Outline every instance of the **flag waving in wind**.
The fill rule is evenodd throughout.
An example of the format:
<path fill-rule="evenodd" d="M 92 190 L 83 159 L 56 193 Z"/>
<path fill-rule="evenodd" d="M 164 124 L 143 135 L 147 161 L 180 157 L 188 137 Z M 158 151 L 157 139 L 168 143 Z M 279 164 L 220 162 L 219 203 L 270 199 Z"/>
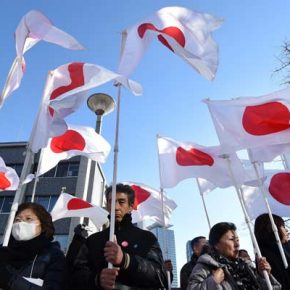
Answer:
<path fill-rule="evenodd" d="M 15 33 L 16 47 L 16 58 L 12 65 L 5 84 L 4 88 L 0 97 L 0 108 L 2 107 L 5 100 L 12 92 L 18 88 L 21 82 L 22 77 L 25 70 L 25 61 L 22 55 L 41 40 L 53 43 L 69 49 L 79 50 L 84 49 L 73 37 L 65 32 L 54 26 L 48 18 L 40 12 L 32 10 L 25 15 L 24 15 L 19 24 L 17 28 Z"/>
<path fill-rule="evenodd" d="M 59 161 L 68 159 L 74 156 L 81 155 L 98 162 L 104 163 L 106 159 L 110 152 L 111 146 L 101 135 L 97 134 L 93 128 L 80 126 L 75 126 L 69 125 L 67 131 L 62 135 L 54 137 L 49 139 L 48 146 L 42 149 L 42 153 L 41 162 L 38 169 L 38 175 L 41 175 L 48 171 L 57 165 Z"/>
<path fill-rule="evenodd" d="M 118 72 L 123 75 L 128 76 L 134 71 L 152 40 L 157 40 L 168 49 L 180 57 L 194 68 L 201 74 L 211 81 L 214 78 L 218 64 L 218 47 L 211 35 L 212 31 L 216 29 L 221 25 L 222 21 L 208 14 L 198 13 L 182 7 L 166 7 L 159 10 L 151 16 L 124 31 L 122 35 L 123 37 L 122 42 L 121 57 Z"/>
<path fill-rule="evenodd" d="M 255 147 L 259 147 L 269 145 L 289 143 L 290 137 L 290 87 L 267 95 L 256 97 L 246 97 L 229 100 L 203 100 L 208 106 L 221 144 L 231 145 L 237 149 L 247 149 Z"/>
<path fill-rule="evenodd" d="M 40 110 L 38 116 L 36 127 L 33 132 L 33 136 L 30 145 L 33 152 L 35 153 L 41 148 L 46 147 L 49 137 L 57 136 L 63 134 L 67 129 L 67 125 L 64 118 L 78 109 L 83 102 L 87 99 L 89 90 L 93 88 L 114 80 L 120 83 L 137 95 L 142 94 L 142 87 L 137 83 L 127 79 L 122 76 L 100 66 L 94 64 L 77 62 L 73 62 L 61 66 L 50 72 L 49 73 Z"/>
<path fill-rule="evenodd" d="M 19 178 L 16 172 L 13 168 L 9 167 L 6 166 L 4 161 L 0 156 L 0 191 L 5 190 L 15 190 L 18 188 L 19 182 Z"/>
<path fill-rule="evenodd" d="M 264 190 L 268 200 L 271 211 L 275 214 L 285 217 L 290 217 L 290 171 L 268 171 L 266 174 L 264 184 Z M 260 215 L 268 212 L 263 199 L 263 196 L 259 188 L 255 187 L 243 186 L 243 190 L 244 198 L 249 215 L 253 219 Z"/>
<path fill-rule="evenodd" d="M 53 221 L 64 218 L 73 217 L 87 217 L 91 219 L 95 226 L 99 228 L 108 222 L 108 212 L 99 206 L 93 205 L 81 199 L 66 193 L 61 193 L 58 199 L 51 212 L 52 219 Z"/>
<path fill-rule="evenodd" d="M 230 174 L 228 166 L 228 161 L 222 157 L 222 148 L 218 146 L 214 147 L 206 147 L 192 143 L 186 142 L 179 142 L 169 138 L 163 137 L 158 137 L 158 145 L 159 155 L 160 171 L 161 187 L 164 188 L 174 187 L 181 181 L 188 178 L 203 178 L 209 181 L 218 187 L 224 188 L 233 185 L 233 181 Z M 242 184 L 245 177 L 245 173 L 240 161 L 234 153 L 228 154 L 231 164 L 233 170 L 238 183 Z"/>
<path fill-rule="evenodd" d="M 131 186 L 135 193 L 135 199 L 133 207 L 132 216 L 132 222 L 134 223 L 147 220 L 151 220 L 163 226 L 168 226 L 172 212 L 177 206 L 175 202 L 167 197 L 163 192 L 163 212 L 162 209 L 162 197 L 160 192 L 144 184 L 128 182 L 123 182 Z"/>

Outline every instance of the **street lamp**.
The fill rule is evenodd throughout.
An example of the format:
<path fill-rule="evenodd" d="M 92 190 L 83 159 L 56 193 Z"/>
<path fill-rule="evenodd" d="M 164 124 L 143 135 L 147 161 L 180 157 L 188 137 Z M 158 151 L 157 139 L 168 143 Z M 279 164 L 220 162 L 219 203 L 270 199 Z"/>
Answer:
<path fill-rule="evenodd" d="M 92 95 L 88 98 L 87 103 L 88 107 L 97 115 L 96 128 L 95 127 L 96 132 L 100 134 L 101 133 L 102 117 L 106 115 L 113 111 L 115 107 L 115 103 L 114 99 L 110 96 L 106 94 L 102 93 L 97 93 Z"/>

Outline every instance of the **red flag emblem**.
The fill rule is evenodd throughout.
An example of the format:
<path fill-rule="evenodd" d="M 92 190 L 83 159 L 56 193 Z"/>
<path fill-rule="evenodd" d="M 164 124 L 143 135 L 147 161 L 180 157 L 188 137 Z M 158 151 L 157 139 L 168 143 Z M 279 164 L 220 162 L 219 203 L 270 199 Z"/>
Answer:
<path fill-rule="evenodd" d="M 142 203 L 147 200 L 150 196 L 150 192 L 147 191 L 139 186 L 135 185 L 131 185 L 131 186 L 135 193 L 135 198 L 133 208 L 135 210 L 137 210 L 138 205 Z"/>
<path fill-rule="evenodd" d="M 193 148 L 187 150 L 181 147 L 178 147 L 176 151 L 176 162 L 181 166 L 203 166 L 207 165 L 208 166 L 212 166 L 214 163 L 214 159 L 208 154 L 197 149 Z"/>
<path fill-rule="evenodd" d="M 177 27 L 172 26 L 164 28 L 165 29 L 158 29 L 151 23 L 142 23 L 138 28 L 138 34 L 140 38 L 143 38 L 147 30 L 151 30 L 164 33 L 171 37 L 175 39 L 178 44 L 183 47 L 185 46 L 185 37 L 182 31 Z M 174 51 L 167 41 L 162 35 L 158 35 L 158 39 L 161 43 L 167 47 L 172 51 Z"/>
<path fill-rule="evenodd" d="M 249 134 L 257 136 L 266 135 L 283 131 L 284 130 L 289 129 L 290 125 L 289 126 L 290 114 L 288 108 L 280 102 L 271 102 L 263 104 L 254 106 L 247 106 L 244 112 L 242 120 L 243 126 L 244 128 Z"/>
<path fill-rule="evenodd" d="M 10 181 L 6 178 L 5 173 L 6 172 L 0 172 L 0 190 L 5 190 L 7 188 L 11 186 L 11 185 Z"/>
<path fill-rule="evenodd" d="M 281 203 L 286 205 L 290 205 L 290 173 L 281 172 L 272 176 L 269 186 L 269 192 L 275 200 L 276 200 Z"/>
<path fill-rule="evenodd" d="M 85 148 L 86 142 L 82 135 L 78 132 L 74 130 L 67 130 L 63 135 L 56 137 L 52 138 L 50 146 L 52 151 L 55 153 L 60 153 L 65 152 L 71 150 L 77 150 L 81 151 Z"/>
<path fill-rule="evenodd" d="M 87 208 L 94 207 L 91 204 L 81 199 L 77 198 L 73 198 L 68 201 L 67 206 L 68 210 L 77 210 Z"/>

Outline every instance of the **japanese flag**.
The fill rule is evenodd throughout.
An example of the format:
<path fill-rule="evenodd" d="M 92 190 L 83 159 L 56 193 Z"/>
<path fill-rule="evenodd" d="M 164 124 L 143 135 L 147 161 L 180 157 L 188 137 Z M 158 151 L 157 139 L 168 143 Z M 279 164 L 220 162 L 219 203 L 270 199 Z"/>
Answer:
<path fill-rule="evenodd" d="M 199 13 L 182 7 L 166 7 L 159 10 L 149 17 L 141 21 L 123 32 L 121 55 L 118 72 L 124 75 L 129 76 L 135 69 L 143 56 L 151 41 L 156 40 L 172 52 L 180 57 L 189 64 L 201 74 L 211 81 L 214 78 L 218 64 L 218 47 L 212 37 L 212 31 L 216 29 L 221 25 L 222 21 L 208 14 Z"/>
<path fill-rule="evenodd" d="M 174 187 L 182 180 L 190 178 L 203 178 L 209 181 L 218 187 L 224 188 L 233 185 L 233 181 L 229 169 L 227 159 L 223 158 L 222 148 L 217 146 L 215 147 L 206 147 L 188 142 L 179 142 L 167 137 L 158 137 L 157 144 L 158 142 L 159 157 L 160 171 L 161 187 L 164 188 Z M 228 153 L 230 161 L 237 183 L 242 184 L 245 178 L 245 173 L 242 165 L 235 153 Z"/>
<path fill-rule="evenodd" d="M 200 194 L 204 195 L 209 193 L 215 189 L 216 189 L 216 186 L 214 184 L 207 180 L 202 178 L 197 178 L 197 182 L 199 187 L 200 193 Z"/>
<path fill-rule="evenodd" d="M 49 137 L 57 136 L 63 134 L 67 129 L 67 125 L 64 119 L 66 117 L 77 110 L 83 102 L 87 99 L 89 90 L 93 88 L 114 80 L 120 83 L 129 89 L 135 94 L 141 94 L 142 90 L 140 85 L 98 65 L 86 63 L 75 62 L 62 65 L 53 71 L 49 72 L 47 83 L 45 89 L 41 106 L 31 142 L 31 150 L 35 153 L 41 148 L 46 147 Z"/>
<path fill-rule="evenodd" d="M 273 171 L 265 176 L 264 187 L 264 191 L 268 200 L 272 213 L 279 215 L 283 217 L 290 217 L 290 171 L 279 171 L 273 172 Z M 249 216 L 254 219 L 261 214 L 268 212 L 264 200 L 263 195 L 258 187 L 243 186 L 243 193 L 246 206 Z"/>
<path fill-rule="evenodd" d="M 168 198 L 163 192 L 163 211 L 162 208 L 162 196 L 160 192 L 146 185 L 138 183 L 126 182 L 125 183 L 131 186 L 135 193 L 135 199 L 133 207 L 132 216 L 132 222 L 135 223 L 142 221 L 149 220 L 156 222 L 163 226 L 168 226 L 170 221 L 171 215 L 173 211 L 177 206 L 175 202 Z"/>
<path fill-rule="evenodd" d="M 87 202 L 82 199 L 78 198 L 66 193 L 61 193 L 58 199 L 51 212 L 52 219 L 53 221 L 64 218 L 75 217 L 86 217 L 91 219 L 95 226 L 99 228 L 108 222 L 108 212 L 99 206 L 93 205 Z"/>
<path fill-rule="evenodd" d="M 16 58 L 12 65 L 7 78 L 4 88 L 0 97 L 0 108 L 2 107 L 5 100 L 12 92 L 18 88 L 21 82 L 25 69 L 25 61 L 23 56 L 25 52 L 35 45 L 41 40 L 53 43 L 69 49 L 80 50 L 85 48 L 77 42 L 72 36 L 53 25 L 49 19 L 39 11 L 32 10 L 25 15 L 24 15 L 19 24 L 17 28 L 15 33 L 16 49 Z"/>
<path fill-rule="evenodd" d="M 66 160 L 74 156 L 81 155 L 98 162 L 104 163 L 110 152 L 111 148 L 110 144 L 100 135 L 96 133 L 94 129 L 89 127 L 70 125 L 67 131 L 62 135 L 51 138 L 49 140 L 47 147 L 43 148 L 42 150 L 38 172 L 38 176 L 43 174 L 48 171 L 52 168 L 56 166 L 61 160 Z"/>
<path fill-rule="evenodd" d="M 237 149 L 241 149 L 259 147 L 269 145 L 289 143 L 290 135 L 290 87 L 267 95 L 256 97 L 246 97 L 229 100 L 203 100 L 208 106 L 221 144 L 225 144 L 230 145 Z"/>
<path fill-rule="evenodd" d="M 18 188 L 19 182 L 19 178 L 16 172 L 13 168 L 9 167 L 6 166 L 4 161 L 0 156 L 0 191 L 7 190 L 15 190 Z"/>

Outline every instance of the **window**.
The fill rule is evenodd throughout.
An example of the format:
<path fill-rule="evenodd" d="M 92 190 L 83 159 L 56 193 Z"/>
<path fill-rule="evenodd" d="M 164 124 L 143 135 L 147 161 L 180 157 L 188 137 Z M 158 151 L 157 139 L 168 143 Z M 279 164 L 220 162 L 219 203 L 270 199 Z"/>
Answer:
<path fill-rule="evenodd" d="M 68 172 L 69 164 L 70 163 L 60 163 L 57 165 L 56 176 L 57 177 L 66 177 Z"/>
<path fill-rule="evenodd" d="M 58 234 L 54 235 L 54 241 L 58 241 L 60 243 L 61 249 L 65 254 L 66 254 L 68 247 L 67 242 L 68 244 L 68 235 L 56 235 Z"/>
<path fill-rule="evenodd" d="M 59 196 L 55 195 L 43 196 L 37 196 L 36 194 L 34 201 L 35 202 L 40 204 L 49 212 L 51 211 L 55 204 Z M 26 196 L 25 198 L 25 202 L 27 202 L 31 201 L 31 196 Z"/>
<path fill-rule="evenodd" d="M 5 196 L 7 197 L 0 197 L 0 213 L 8 213 L 10 212 L 14 197 L 10 196 L 9 197 Z"/>
<path fill-rule="evenodd" d="M 7 166 L 12 168 L 15 169 L 16 172 L 18 176 L 20 176 L 22 171 L 23 165 L 23 163 L 17 163 L 15 164 L 7 164 Z"/>
<path fill-rule="evenodd" d="M 59 162 L 57 166 L 53 168 L 41 176 L 39 177 L 69 177 L 78 176 L 79 168 L 79 162 Z"/>
<path fill-rule="evenodd" d="M 79 163 L 71 163 L 73 162 L 69 163 L 68 172 L 67 176 L 78 176 L 79 168 Z"/>

